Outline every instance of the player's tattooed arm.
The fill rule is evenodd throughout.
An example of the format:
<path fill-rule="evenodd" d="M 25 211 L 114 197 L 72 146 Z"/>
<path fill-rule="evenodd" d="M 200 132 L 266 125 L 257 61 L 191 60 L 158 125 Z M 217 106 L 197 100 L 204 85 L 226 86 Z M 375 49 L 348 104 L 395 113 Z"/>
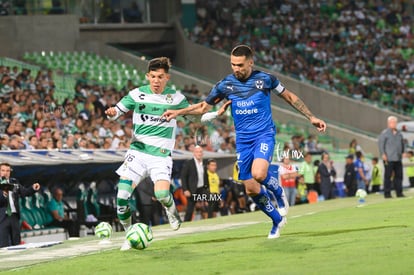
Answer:
<path fill-rule="evenodd" d="M 280 96 L 288 103 L 298 111 L 304 115 L 307 119 L 310 119 L 315 116 L 312 113 L 302 100 L 297 96 L 293 93 L 286 89 L 285 90 Z"/>
<path fill-rule="evenodd" d="M 306 118 L 310 119 L 313 115 L 306 105 L 305 104 L 300 98 L 298 98 L 293 102 L 292 106 L 297 110 L 303 114 Z"/>
<path fill-rule="evenodd" d="M 325 132 L 325 131 L 327 127 L 326 123 L 322 120 L 314 116 L 312 113 L 301 99 L 293 93 L 286 89 L 279 95 L 284 99 L 284 100 L 301 113 L 314 125 L 319 132 Z"/>

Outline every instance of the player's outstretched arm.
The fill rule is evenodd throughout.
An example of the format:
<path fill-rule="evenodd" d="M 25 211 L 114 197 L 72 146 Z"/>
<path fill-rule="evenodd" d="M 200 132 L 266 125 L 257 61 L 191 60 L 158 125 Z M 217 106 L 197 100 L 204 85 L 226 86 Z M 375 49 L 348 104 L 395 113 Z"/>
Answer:
<path fill-rule="evenodd" d="M 199 103 L 190 106 L 186 108 L 177 110 L 166 110 L 162 116 L 163 117 L 169 121 L 181 115 L 201 115 L 211 110 L 212 106 L 213 105 L 210 105 L 204 101 Z"/>
<path fill-rule="evenodd" d="M 111 107 L 106 110 L 105 111 L 106 116 L 107 114 L 108 119 L 112 120 L 116 120 L 121 114 L 121 112 L 116 108 L 118 107 Z"/>
<path fill-rule="evenodd" d="M 114 117 L 117 113 L 116 109 L 115 107 L 112 107 L 108 108 L 106 111 L 105 109 L 105 114 L 109 117 Z"/>
<path fill-rule="evenodd" d="M 317 129 L 320 132 L 324 132 L 326 129 L 326 123 L 322 120 L 314 116 L 312 113 L 302 100 L 296 95 L 290 91 L 286 89 L 280 95 L 283 99 L 298 111 L 304 115 Z"/>
<path fill-rule="evenodd" d="M 223 104 L 218 111 L 212 112 L 208 112 L 201 116 L 201 122 L 207 122 L 216 119 L 216 118 L 224 113 L 230 105 L 232 101 L 230 100 Z"/>

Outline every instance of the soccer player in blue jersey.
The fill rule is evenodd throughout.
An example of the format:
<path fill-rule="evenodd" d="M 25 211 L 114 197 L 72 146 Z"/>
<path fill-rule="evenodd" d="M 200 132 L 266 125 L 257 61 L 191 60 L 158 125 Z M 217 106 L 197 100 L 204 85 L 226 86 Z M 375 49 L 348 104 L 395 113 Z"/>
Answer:
<path fill-rule="evenodd" d="M 233 73 L 227 76 L 214 86 L 204 101 L 179 110 L 168 110 L 162 115 L 168 120 L 180 115 L 190 114 L 195 115 L 210 115 L 209 119 L 222 114 L 227 106 L 231 104 L 231 110 L 235 125 L 236 137 L 237 160 L 239 167 L 239 179 L 243 181 L 247 193 L 261 210 L 274 222 L 268 238 L 272 239 L 280 237 L 280 229 L 286 222 L 285 218 L 287 206 L 283 199 L 283 190 L 280 186 L 276 175 L 268 170 L 274 152 L 276 128 L 272 119 L 271 104 L 271 93 L 277 94 L 302 114 L 321 132 L 325 131 L 326 125 L 324 121 L 314 116 L 300 98 L 283 86 L 275 76 L 261 71 L 253 70 L 253 51 L 247 45 L 239 45 L 232 50 L 230 60 Z M 279 208 L 279 211 L 273 206 L 267 193 L 262 185 L 269 189 L 275 194 Z M 211 107 L 224 99 L 228 100 L 218 112 L 205 114 L 213 108 Z"/>

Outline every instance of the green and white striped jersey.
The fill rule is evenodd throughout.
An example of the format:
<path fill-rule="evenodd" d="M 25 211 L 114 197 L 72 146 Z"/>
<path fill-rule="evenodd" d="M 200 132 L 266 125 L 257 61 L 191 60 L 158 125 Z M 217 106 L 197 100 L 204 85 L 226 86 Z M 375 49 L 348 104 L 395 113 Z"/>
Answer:
<path fill-rule="evenodd" d="M 117 103 L 116 107 L 125 113 L 133 109 L 133 137 L 131 143 L 130 149 L 137 150 L 144 153 L 156 156 L 169 156 L 175 145 L 175 141 L 176 119 L 168 121 L 160 116 L 168 109 L 172 110 L 181 109 L 190 106 L 185 96 L 167 86 L 162 94 L 156 94 L 151 91 L 149 84 L 132 90 Z"/>

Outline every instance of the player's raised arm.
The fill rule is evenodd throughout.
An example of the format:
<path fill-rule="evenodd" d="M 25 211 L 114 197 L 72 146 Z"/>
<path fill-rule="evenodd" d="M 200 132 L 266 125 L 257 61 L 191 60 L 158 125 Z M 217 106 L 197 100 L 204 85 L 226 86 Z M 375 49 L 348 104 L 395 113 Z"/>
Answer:
<path fill-rule="evenodd" d="M 319 132 L 324 132 L 326 129 L 326 123 L 322 120 L 314 116 L 307 106 L 305 104 L 299 97 L 290 91 L 286 89 L 279 95 L 283 98 L 283 99 L 303 115 L 316 127 Z"/>
<path fill-rule="evenodd" d="M 106 111 L 105 109 L 105 113 L 108 117 L 112 117 L 116 115 L 117 113 L 116 109 L 115 107 L 112 107 L 108 108 Z"/>
<path fill-rule="evenodd" d="M 163 117 L 169 121 L 181 115 L 201 115 L 211 110 L 212 106 L 213 105 L 210 105 L 204 101 L 199 103 L 195 104 L 183 109 L 173 110 L 166 110 L 162 116 Z"/>
<path fill-rule="evenodd" d="M 116 107 L 111 107 L 106 110 L 105 111 L 106 116 L 107 114 L 108 119 L 112 120 L 116 120 L 117 119 L 126 112 L 121 111 L 118 106 L 114 106 Z"/>
<path fill-rule="evenodd" d="M 222 105 L 218 111 L 212 112 L 208 112 L 202 115 L 201 120 L 201 122 L 207 122 L 212 120 L 223 114 L 227 109 L 230 105 L 232 101 L 230 100 L 226 102 L 226 103 Z"/>

